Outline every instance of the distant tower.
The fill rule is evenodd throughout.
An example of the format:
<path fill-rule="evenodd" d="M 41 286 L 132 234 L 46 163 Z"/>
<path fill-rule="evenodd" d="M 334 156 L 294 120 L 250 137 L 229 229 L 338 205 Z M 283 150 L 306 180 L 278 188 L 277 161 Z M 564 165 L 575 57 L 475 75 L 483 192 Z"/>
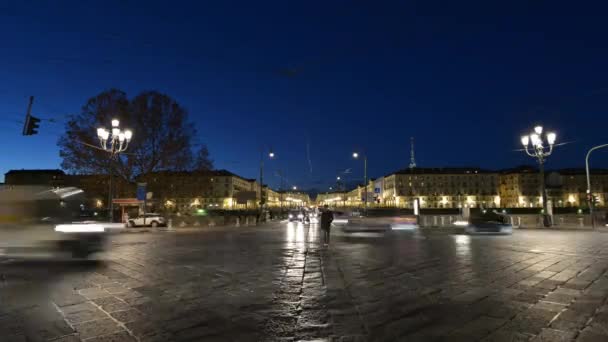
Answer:
<path fill-rule="evenodd" d="M 409 168 L 412 169 L 416 167 L 415 157 L 414 148 L 414 139 L 412 136 L 410 139 L 411 146 L 410 155 L 410 161 Z"/>

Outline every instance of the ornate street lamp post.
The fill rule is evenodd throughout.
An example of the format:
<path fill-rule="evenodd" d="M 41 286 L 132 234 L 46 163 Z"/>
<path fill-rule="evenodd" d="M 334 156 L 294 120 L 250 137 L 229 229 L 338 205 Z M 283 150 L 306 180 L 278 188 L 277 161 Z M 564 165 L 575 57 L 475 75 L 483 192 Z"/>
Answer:
<path fill-rule="evenodd" d="M 556 139 L 556 134 L 553 132 L 543 132 L 543 126 L 535 126 L 533 134 L 522 136 L 521 138 L 521 142 L 524 147 L 526 154 L 536 159 L 539 164 L 541 183 L 541 193 L 543 209 L 543 225 L 550 228 L 551 224 L 550 216 L 548 214 L 548 208 L 546 186 L 544 174 L 544 165 L 548 156 L 552 154 L 553 149 Z"/>
<path fill-rule="evenodd" d="M 110 214 L 110 220 L 113 221 L 113 164 L 119 153 L 124 152 L 127 148 L 132 136 L 132 131 L 130 130 L 121 131 L 119 127 L 119 120 L 114 119 L 110 122 L 112 127 L 109 131 L 102 127 L 97 129 L 97 135 L 99 139 L 101 149 L 108 152 L 110 157 L 109 159 L 110 165 L 110 175 L 109 186 L 108 207 Z"/>

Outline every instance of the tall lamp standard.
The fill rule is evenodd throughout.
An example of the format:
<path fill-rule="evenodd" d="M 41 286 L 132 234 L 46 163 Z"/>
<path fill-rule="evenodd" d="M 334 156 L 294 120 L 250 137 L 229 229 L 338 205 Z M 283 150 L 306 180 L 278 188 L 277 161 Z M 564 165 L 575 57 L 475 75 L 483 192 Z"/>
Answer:
<path fill-rule="evenodd" d="M 263 221 L 263 216 L 265 203 L 265 199 L 263 185 L 263 180 L 264 158 L 264 152 L 262 149 L 260 156 L 260 220 Z M 268 153 L 268 158 L 272 160 L 275 156 L 274 152 L 271 149 Z"/>
<path fill-rule="evenodd" d="M 543 126 L 535 126 L 533 134 L 522 136 L 521 138 L 521 142 L 527 155 L 537 159 L 539 164 L 541 181 L 541 190 L 543 209 L 543 223 L 546 228 L 551 226 L 550 218 L 548 214 L 548 210 L 546 186 L 544 174 L 544 164 L 548 156 L 551 155 L 556 139 L 556 134 L 553 132 L 546 132 L 543 134 Z M 545 137 L 546 143 L 543 140 Z"/>
<path fill-rule="evenodd" d="M 100 145 L 103 150 L 108 152 L 110 157 L 110 174 L 108 204 L 108 208 L 110 212 L 110 220 L 113 221 L 113 163 L 119 153 L 124 152 L 127 148 L 132 136 L 132 131 L 130 130 L 121 131 L 119 127 L 119 120 L 113 119 L 111 122 L 112 129 L 109 131 L 102 127 L 97 129 L 97 135 L 99 139 Z"/>
<path fill-rule="evenodd" d="M 364 216 L 368 215 L 367 214 L 368 200 L 368 194 L 367 187 L 368 189 L 367 171 L 367 156 L 365 155 L 363 156 L 364 164 Z M 358 152 L 354 152 L 352 155 L 354 159 L 359 159 L 360 156 Z"/>
<path fill-rule="evenodd" d="M 593 200 L 593 196 L 591 190 L 591 186 L 589 166 L 589 157 L 593 151 L 598 149 L 608 147 L 608 144 L 599 145 L 594 147 L 590 149 L 586 155 L 585 162 L 586 170 L 587 192 L 587 197 L 590 211 L 592 226 L 595 230 L 594 206 L 595 204 Z"/>

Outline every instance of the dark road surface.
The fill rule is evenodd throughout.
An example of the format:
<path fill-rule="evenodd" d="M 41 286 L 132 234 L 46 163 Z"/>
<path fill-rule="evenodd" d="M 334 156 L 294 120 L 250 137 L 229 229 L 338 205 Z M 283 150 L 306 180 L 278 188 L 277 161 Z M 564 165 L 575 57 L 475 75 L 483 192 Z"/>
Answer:
<path fill-rule="evenodd" d="M 109 250 L 95 262 L 21 261 L 0 259 L 0 341 L 377 341 L 608 341 L 608 232 L 517 231 L 511 236 L 475 236 L 405 232 L 345 234 L 335 230 L 329 251 L 319 244 L 320 232 L 314 227 L 283 223 L 259 227 L 220 229 L 196 232 L 169 232 L 114 235 Z"/>

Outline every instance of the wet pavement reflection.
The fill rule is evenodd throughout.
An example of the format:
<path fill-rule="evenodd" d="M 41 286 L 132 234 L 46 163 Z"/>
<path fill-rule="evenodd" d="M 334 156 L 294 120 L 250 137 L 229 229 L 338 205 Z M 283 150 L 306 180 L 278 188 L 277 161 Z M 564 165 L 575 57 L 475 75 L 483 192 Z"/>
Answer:
<path fill-rule="evenodd" d="M 263 226 L 166 233 L 121 234 L 112 237 L 109 250 L 93 262 L 0 260 L 0 335 L 3 341 L 182 341 L 193 340 L 286 341 L 339 340 L 349 341 L 438 340 L 528 340 L 538 336 L 549 340 L 585 338 L 608 338 L 603 318 L 608 291 L 608 252 L 604 247 L 608 241 L 608 234 L 596 232 L 516 231 L 513 236 L 473 236 L 427 231 L 400 231 L 345 233 L 337 229 L 332 232 L 332 242 L 327 249 L 320 243 L 321 233 L 317 225 L 282 222 Z"/>

